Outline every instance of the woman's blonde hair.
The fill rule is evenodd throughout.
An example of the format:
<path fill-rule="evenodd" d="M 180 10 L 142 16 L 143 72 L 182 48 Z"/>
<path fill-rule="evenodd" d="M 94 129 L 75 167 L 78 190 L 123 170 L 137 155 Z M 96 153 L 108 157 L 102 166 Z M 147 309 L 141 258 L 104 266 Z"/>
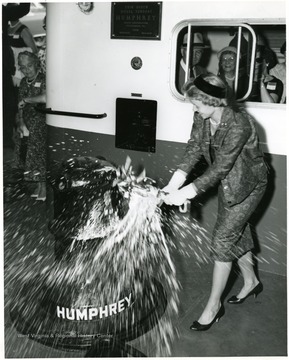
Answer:
<path fill-rule="evenodd" d="M 228 87 L 224 81 L 219 77 L 213 74 L 209 74 L 205 75 L 200 75 L 195 79 L 191 79 L 186 82 L 183 87 L 183 93 L 191 99 L 200 100 L 205 105 L 217 107 L 224 107 L 229 105 L 231 101 L 230 96 L 230 92 Z"/>

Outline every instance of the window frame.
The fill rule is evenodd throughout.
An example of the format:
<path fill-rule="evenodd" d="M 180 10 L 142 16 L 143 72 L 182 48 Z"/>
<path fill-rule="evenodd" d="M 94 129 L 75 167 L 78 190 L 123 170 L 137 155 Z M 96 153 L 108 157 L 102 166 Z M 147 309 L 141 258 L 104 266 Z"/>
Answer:
<path fill-rule="evenodd" d="M 251 56 L 249 76 L 249 84 L 248 89 L 245 95 L 236 101 L 246 101 L 246 96 L 249 95 L 252 89 L 253 82 L 255 61 L 257 40 L 256 34 L 253 28 L 248 24 L 244 22 L 238 20 L 234 21 L 230 21 L 202 20 L 197 20 L 194 19 L 190 20 L 186 20 L 182 21 L 175 26 L 172 31 L 171 50 L 170 79 L 169 78 L 170 89 L 174 97 L 178 100 L 184 102 L 189 102 L 184 95 L 180 93 L 176 87 L 176 70 L 177 66 L 178 38 L 180 31 L 187 27 L 188 29 L 188 34 L 186 60 L 186 81 L 188 77 L 189 63 L 189 58 L 191 42 L 191 29 L 194 27 L 200 28 L 201 27 L 222 27 L 227 28 L 231 26 L 238 28 L 237 60 L 236 65 L 236 76 L 239 70 L 240 58 L 240 40 L 242 33 L 242 28 L 246 29 L 251 33 L 252 37 L 252 43 Z M 235 84 L 235 90 L 238 85 L 238 80 Z"/>

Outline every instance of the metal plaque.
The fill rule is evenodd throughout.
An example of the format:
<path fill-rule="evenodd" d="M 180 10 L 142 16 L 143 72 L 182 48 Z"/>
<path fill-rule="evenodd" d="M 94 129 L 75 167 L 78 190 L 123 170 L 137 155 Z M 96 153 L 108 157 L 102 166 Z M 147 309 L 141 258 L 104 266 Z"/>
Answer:
<path fill-rule="evenodd" d="M 153 40 L 161 40 L 161 24 L 162 2 L 112 2 L 111 21 L 111 39 L 130 39 Z"/>

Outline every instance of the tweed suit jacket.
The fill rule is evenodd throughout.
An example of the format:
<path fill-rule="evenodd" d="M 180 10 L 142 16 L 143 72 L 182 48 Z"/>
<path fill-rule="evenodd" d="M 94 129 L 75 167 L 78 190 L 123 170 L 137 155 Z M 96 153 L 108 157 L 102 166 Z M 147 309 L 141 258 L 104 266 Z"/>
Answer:
<path fill-rule="evenodd" d="M 195 187 L 198 194 L 204 192 L 209 188 L 217 185 L 220 186 L 224 193 L 225 199 L 229 206 L 242 202 L 253 190 L 259 183 L 267 181 L 267 169 L 261 149 L 259 147 L 259 142 L 253 118 L 243 110 L 236 112 L 229 107 L 225 107 L 222 116 L 220 124 L 214 136 L 214 142 L 215 158 L 212 163 L 210 156 L 210 124 L 209 119 L 204 119 L 195 111 L 191 135 L 189 140 L 181 163 L 178 168 L 188 174 L 194 167 L 203 155 L 209 165 L 207 169 L 203 174 L 193 181 Z"/>

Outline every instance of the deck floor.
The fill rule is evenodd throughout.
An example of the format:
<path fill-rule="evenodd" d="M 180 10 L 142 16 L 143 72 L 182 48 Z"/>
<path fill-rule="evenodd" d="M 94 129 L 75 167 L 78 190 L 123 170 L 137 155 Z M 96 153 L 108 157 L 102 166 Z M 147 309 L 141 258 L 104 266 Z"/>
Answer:
<path fill-rule="evenodd" d="M 287 277 L 261 271 L 260 278 L 264 286 L 264 290 L 257 298 L 249 297 L 243 304 L 235 306 L 225 303 L 225 314 L 218 323 L 213 325 L 209 331 L 203 332 L 194 332 L 189 330 L 190 323 L 198 318 L 204 306 L 210 290 L 212 264 L 200 266 L 192 259 L 178 255 L 173 256 L 177 271 L 177 277 L 181 284 L 179 316 L 174 321 L 174 326 L 179 330 L 179 336 L 173 340 L 171 357 L 190 357 L 273 356 L 287 356 Z M 46 202 L 37 202 L 27 194 L 16 201 L 4 203 L 4 216 L 5 246 L 10 252 L 19 236 L 28 236 L 27 246 L 36 246 L 39 240 L 46 236 L 45 249 L 48 254 L 53 252 L 53 238 L 48 229 L 48 222 L 52 215 L 52 206 L 49 196 Z M 5 358 L 52 358 L 85 357 L 87 352 L 81 351 L 70 352 L 48 347 L 28 338 L 21 336 L 14 327 L 9 315 L 9 308 L 5 307 Z M 145 356 L 153 356 L 152 348 L 140 339 L 136 339 L 128 344 L 138 350 Z M 13 283 L 5 283 L 5 304 L 11 303 Z M 242 279 L 238 276 L 226 297 L 235 294 L 242 285 Z"/>

